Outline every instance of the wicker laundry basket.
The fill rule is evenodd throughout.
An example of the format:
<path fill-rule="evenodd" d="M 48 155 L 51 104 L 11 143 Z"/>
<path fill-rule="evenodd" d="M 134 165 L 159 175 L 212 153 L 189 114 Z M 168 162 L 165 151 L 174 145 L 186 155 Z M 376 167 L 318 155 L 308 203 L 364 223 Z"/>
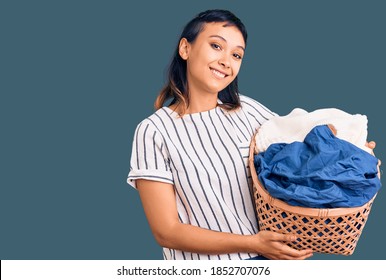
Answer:
<path fill-rule="evenodd" d="M 254 136 L 250 144 L 249 159 L 249 164 L 253 182 L 254 196 L 258 218 L 259 230 L 268 230 L 280 233 L 287 233 L 296 234 L 299 238 L 294 242 L 287 243 L 288 245 L 296 249 L 304 249 L 311 248 L 314 252 L 332 254 L 351 255 L 354 251 L 371 209 L 375 196 L 367 203 L 361 207 L 349 208 L 340 208 L 320 209 L 292 206 L 278 199 L 273 198 L 259 181 L 257 175 L 254 165 L 255 145 Z"/>

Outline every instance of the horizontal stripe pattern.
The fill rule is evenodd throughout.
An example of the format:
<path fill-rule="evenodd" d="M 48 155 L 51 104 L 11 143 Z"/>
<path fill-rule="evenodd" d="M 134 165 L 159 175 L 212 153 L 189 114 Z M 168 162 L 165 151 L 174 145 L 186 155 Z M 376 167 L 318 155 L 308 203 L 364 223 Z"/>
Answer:
<path fill-rule="evenodd" d="M 257 223 L 251 194 L 252 184 L 248 163 L 249 143 L 253 134 L 260 125 L 274 114 L 255 100 L 245 96 L 240 96 L 242 107 L 238 110 L 230 112 L 224 110 L 219 107 L 205 112 L 184 115 L 182 118 L 170 109 L 166 107 L 161 108 L 138 125 L 134 137 L 131 161 L 131 166 L 127 182 L 135 188 L 135 180 L 139 178 L 164 182 L 173 184 L 176 192 L 176 201 L 179 218 L 181 222 L 216 231 L 248 235 L 257 233 Z M 240 253 L 217 255 L 206 255 L 164 248 L 163 255 L 165 259 L 248 259 L 256 254 Z"/>

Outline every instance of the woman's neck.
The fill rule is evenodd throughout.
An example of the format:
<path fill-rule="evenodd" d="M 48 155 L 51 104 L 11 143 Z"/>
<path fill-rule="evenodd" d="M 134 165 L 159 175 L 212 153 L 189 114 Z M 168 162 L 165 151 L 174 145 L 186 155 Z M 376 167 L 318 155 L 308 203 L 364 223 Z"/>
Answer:
<path fill-rule="evenodd" d="M 191 97 L 189 101 L 189 106 L 186 111 L 187 114 L 189 114 L 207 111 L 214 109 L 217 105 L 217 95 L 215 96 L 211 96 L 204 98 L 194 98 L 194 96 Z"/>
<path fill-rule="evenodd" d="M 189 108 L 185 108 L 185 114 L 190 114 L 208 111 L 213 109 L 218 106 L 217 105 L 217 101 L 218 95 L 206 96 L 205 97 L 192 95 L 194 96 L 190 96 L 189 104 Z M 179 107 L 184 105 L 180 103 L 181 104 L 174 104 L 170 106 L 170 109 L 177 111 L 183 111 L 183 109 Z"/>

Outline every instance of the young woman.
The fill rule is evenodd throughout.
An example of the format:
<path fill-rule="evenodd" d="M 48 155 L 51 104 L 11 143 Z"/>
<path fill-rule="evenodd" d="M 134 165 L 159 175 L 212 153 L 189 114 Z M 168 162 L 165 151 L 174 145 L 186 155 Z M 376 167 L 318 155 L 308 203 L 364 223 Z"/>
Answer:
<path fill-rule="evenodd" d="M 274 114 L 255 100 L 238 94 L 237 78 L 246 47 L 247 33 L 241 21 L 229 11 L 219 10 L 209 10 L 199 14 L 187 24 L 182 33 L 175 53 L 169 69 L 169 80 L 155 102 L 157 111 L 138 125 L 134 138 L 128 183 L 137 188 L 152 231 L 158 243 L 162 246 L 165 259 L 245 259 L 258 258 L 279 259 L 304 259 L 313 255 L 311 250 L 298 251 L 284 244 L 284 241 L 294 240 L 296 236 L 279 234 L 271 232 L 258 232 L 254 205 L 251 193 L 252 184 L 247 161 L 250 141 L 257 128 Z M 163 107 L 167 99 L 171 99 L 170 105 Z"/>

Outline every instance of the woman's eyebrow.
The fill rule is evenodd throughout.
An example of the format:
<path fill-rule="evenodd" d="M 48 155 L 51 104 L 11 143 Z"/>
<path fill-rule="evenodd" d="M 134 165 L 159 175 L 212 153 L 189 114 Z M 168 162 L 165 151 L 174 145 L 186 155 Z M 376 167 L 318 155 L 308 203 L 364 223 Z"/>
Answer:
<path fill-rule="evenodd" d="M 221 39 L 223 41 L 227 42 L 227 40 L 223 37 L 219 35 L 212 35 L 210 36 L 209 37 L 209 38 L 213 38 L 213 37 Z M 241 48 L 244 52 L 245 50 L 246 49 L 242 46 L 235 46 L 239 48 Z"/>

